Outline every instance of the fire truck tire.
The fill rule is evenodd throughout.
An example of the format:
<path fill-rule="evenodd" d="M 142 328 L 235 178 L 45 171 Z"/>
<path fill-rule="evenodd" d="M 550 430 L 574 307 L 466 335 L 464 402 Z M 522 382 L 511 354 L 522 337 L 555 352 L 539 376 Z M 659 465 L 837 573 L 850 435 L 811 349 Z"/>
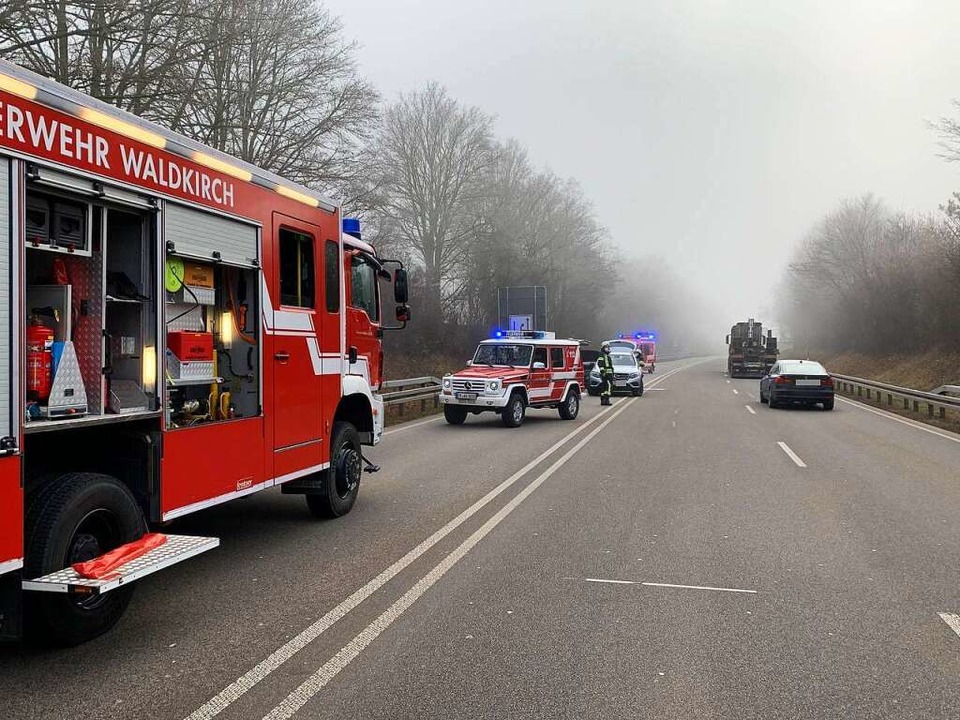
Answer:
<path fill-rule="evenodd" d="M 148 529 L 140 507 L 128 488 L 111 476 L 92 473 L 71 473 L 56 478 L 33 497 L 28 508 L 25 537 L 26 542 L 25 577 L 37 577 L 98 556 L 120 545 L 139 539 Z M 27 635 L 37 641 L 60 645 L 76 645 L 97 637 L 112 628 L 126 610 L 135 588 L 131 585 L 101 595 L 86 597 L 55 593 L 34 593 L 27 604 L 25 618 Z"/>
<path fill-rule="evenodd" d="M 331 445 L 331 464 L 325 475 L 323 493 L 305 495 L 308 508 L 313 516 L 319 518 L 338 518 L 350 512 L 358 495 L 362 469 L 361 445 L 358 433 L 355 427 L 349 422 L 336 422 L 334 426 L 333 439 Z"/>
<path fill-rule="evenodd" d="M 524 420 L 526 404 L 520 391 L 514 391 L 503 410 L 501 416 L 503 424 L 507 427 L 515 428 L 521 426 Z"/>
<path fill-rule="evenodd" d="M 462 425 L 465 421 L 468 414 L 466 408 L 448 404 L 444 406 L 444 415 L 446 422 L 452 425 Z"/>
<path fill-rule="evenodd" d="M 566 397 L 560 405 L 558 409 L 561 419 L 566 420 L 574 420 L 578 415 L 580 407 L 580 394 L 577 388 L 573 387 L 569 389 Z"/>

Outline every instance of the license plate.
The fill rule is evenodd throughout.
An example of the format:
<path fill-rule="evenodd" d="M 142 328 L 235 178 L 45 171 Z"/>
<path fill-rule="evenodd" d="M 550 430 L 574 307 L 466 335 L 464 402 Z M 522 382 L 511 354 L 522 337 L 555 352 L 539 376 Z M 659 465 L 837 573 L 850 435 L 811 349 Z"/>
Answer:
<path fill-rule="evenodd" d="M 456 396 L 458 400 L 475 401 L 479 395 L 477 393 L 465 392 L 457 392 Z"/>
<path fill-rule="evenodd" d="M 797 386 L 802 386 L 807 387 L 820 385 L 820 380 L 816 379 L 799 379 L 795 382 Z"/>
<path fill-rule="evenodd" d="M 628 385 L 627 381 L 623 380 L 625 381 L 616 381 L 614 382 L 614 386 L 620 388 L 625 387 Z"/>

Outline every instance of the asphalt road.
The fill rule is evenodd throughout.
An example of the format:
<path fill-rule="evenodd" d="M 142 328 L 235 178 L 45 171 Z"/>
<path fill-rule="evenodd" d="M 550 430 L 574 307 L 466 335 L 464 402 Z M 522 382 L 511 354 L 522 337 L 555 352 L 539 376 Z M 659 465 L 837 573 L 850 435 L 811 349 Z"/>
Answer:
<path fill-rule="evenodd" d="M 642 399 L 621 398 L 601 413 L 598 399 L 588 398 L 578 420 L 564 423 L 551 411 L 531 412 L 523 428 L 508 430 L 493 416 L 472 417 L 460 428 L 432 419 L 394 428 L 372 455 L 384 471 L 366 478 L 353 513 L 337 522 L 313 522 L 298 497 L 264 493 L 181 520 L 169 531 L 219 535 L 222 548 L 144 580 L 121 624 L 108 636 L 73 650 L 0 648 L 0 690 L 5 718 L 492 718 L 960 718 L 960 594 L 960 437 L 840 400 L 834 411 L 769 409 L 756 401 L 757 380 L 727 380 L 718 361 L 660 364 Z"/>

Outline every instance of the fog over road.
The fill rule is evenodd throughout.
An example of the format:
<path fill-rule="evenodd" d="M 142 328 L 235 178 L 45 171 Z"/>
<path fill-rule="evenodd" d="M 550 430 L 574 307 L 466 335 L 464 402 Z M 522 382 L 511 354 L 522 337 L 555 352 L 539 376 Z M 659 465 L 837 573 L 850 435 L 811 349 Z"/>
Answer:
<path fill-rule="evenodd" d="M 840 399 L 835 410 L 771 410 L 757 402 L 757 381 L 726 379 L 721 359 L 659 363 L 642 398 L 618 398 L 602 412 L 597 398 L 588 398 L 577 421 L 561 422 L 554 411 L 531 411 L 521 429 L 509 430 L 493 415 L 472 416 L 459 428 L 434 419 L 397 426 L 371 454 L 384 470 L 366 478 L 351 515 L 329 523 L 311 521 L 300 498 L 269 492 L 203 512 L 169 527 L 170 532 L 218 534 L 222 548 L 142 581 L 130 609 L 111 634 L 70 651 L 0 647 L 0 690 L 6 718 L 302 718 L 705 717 L 716 718 L 957 717 L 960 713 L 960 526 L 960 436 L 919 426 Z"/>

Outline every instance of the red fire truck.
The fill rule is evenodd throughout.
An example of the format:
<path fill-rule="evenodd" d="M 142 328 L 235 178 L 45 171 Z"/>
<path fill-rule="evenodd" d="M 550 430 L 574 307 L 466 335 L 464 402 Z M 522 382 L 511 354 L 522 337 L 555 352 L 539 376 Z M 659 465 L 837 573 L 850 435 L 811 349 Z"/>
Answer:
<path fill-rule="evenodd" d="M 651 373 L 655 372 L 656 354 L 656 333 L 647 331 L 641 331 L 628 336 L 622 333 L 618 333 L 618 339 L 610 341 L 612 347 L 620 347 L 639 352 L 644 365 L 644 372 Z"/>
<path fill-rule="evenodd" d="M 128 605 L 133 580 L 216 546 L 218 539 L 167 535 L 164 544 L 104 579 L 83 578 L 71 567 L 141 538 L 150 524 L 159 525 L 211 506 L 275 486 L 304 496 L 316 516 L 343 516 L 354 504 L 364 463 L 361 446 L 380 442 L 384 407 L 378 393 L 383 363 L 380 282 L 393 284 L 397 329 L 409 319 L 406 273 L 398 262 L 393 271 L 361 237 L 358 222 L 342 218 L 338 206 L 309 190 L 5 62 L 0 62 L 0 639 L 17 638 L 25 629 L 63 643 L 79 643 L 110 629 Z"/>

